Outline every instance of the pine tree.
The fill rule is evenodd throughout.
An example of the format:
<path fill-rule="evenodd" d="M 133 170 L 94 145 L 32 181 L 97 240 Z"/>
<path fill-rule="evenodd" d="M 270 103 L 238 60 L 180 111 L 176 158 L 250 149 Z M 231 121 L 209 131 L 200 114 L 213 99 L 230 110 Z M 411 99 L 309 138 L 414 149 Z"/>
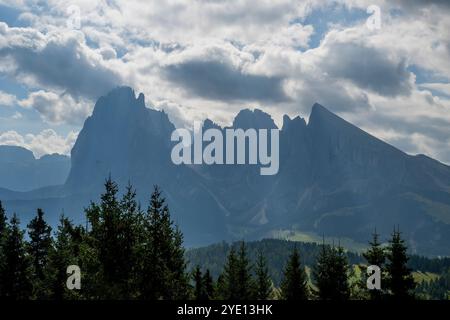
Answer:
<path fill-rule="evenodd" d="M 80 227 L 76 228 L 68 218 L 61 216 L 60 221 L 55 236 L 54 244 L 49 253 L 49 258 L 47 271 L 45 280 L 48 284 L 49 289 L 49 299 L 56 300 L 79 298 L 75 290 L 68 290 L 66 286 L 67 275 L 66 270 L 69 265 L 79 265 L 82 270 L 85 271 L 81 263 L 80 258 L 81 253 L 79 247 L 81 245 L 82 237 Z M 83 281 L 87 284 L 96 280 L 92 278 L 87 281 Z M 83 284 L 83 292 L 87 291 Z"/>
<path fill-rule="evenodd" d="M 4 242 L 6 241 L 6 237 L 8 232 L 7 218 L 5 209 L 4 209 L 1 200 L 0 203 L 0 297 L 4 296 L 3 295 L 3 289 L 2 276 L 1 276 L 5 267 L 4 246 Z"/>
<path fill-rule="evenodd" d="M 227 267 L 225 265 L 223 273 L 221 273 L 218 277 L 216 284 L 214 288 L 214 299 L 219 300 L 226 300 L 229 295 L 228 292 L 228 288 L 226 282 L 225 283 L 226 277 L 226 269 Z"/>
<path fill-rule="evenodd" d="M 376 265 L 382 270 L 384 269 L 384 265 L 386 258 L 385 250 L 384 249 L 379 241 L 379 236 L 375 230 L 372 241 L 369 242 L 370 247 L 367 251 L 363 253 L 363 257 L 365 258 L 369 265 Z M 381 299 L 382 295 L 382 290 L 370 290 L 370 298 L 373 300 L 377 300 Z M 364 271 L 365 276 L 364 279 L 367 279 L 367 267 Z"/>
<path fill-rule="evenodd" d="M 205 297 L 204 295 L 205 300 L 209 300 L 213 299 L 214 295 L 214 282 L 209 269 L 207 269 L 203 277 L 203 282 Z"/>
<path fill-rule="evenodd" d="M 33 292 L 33 296 L 38 299 L 45 298 L 48 294 L 48 290 L 46 287 L 44 279 L 45 275 L 44 273 L 47 266 L 48 259 L 48 255 L 52 245 L 51 228 L 44 220 L 44 214 L 43 210 L 38 208 L 36 217 L 31 220 L 27 226 L 30 240 L 28 244 L 28 251 L 31 261 L 32 268 Z"/>
<path fill-rule="evenodd" d="M 189 291 L 188 276 L 186 272 L 186 263 L 184 258 L 183 237 L 181 232 L 178 227 L 174 226 L 170 216 L 169 210 L 159 188 L 155 186 L 145 218 L 144 222 L 145 226 L 145 241 L 140 249 L 142 262 L 142 272 L 143 276 L 140 283 L 140 289 L 142 297 L 146 299 L 180 299 L 187 298 Z"/>
<path fill-rule="evenodd" d="M 332 248 L 323 244 L 322 249 L 318 257 L 313 273 L 317 289 L 318 289 L 317 293 L 319 300 L 348 300 L 350 295 L 350 290 L 348 278 L 348 271 L 349 267 L 346 255 L 342 247 L 340 246 Z"/>
<path fill-rule="evenodd" d="M 307 300 L 309 295 L 309 290 L 307 282 L 307 276 L 304 268 L 300 262 L 300 257 L 297 249 L 295 248 L 289 259 L 284 271 L 284 277 L 281 284 L 281 295 L 284 300 Z"/>
<path fill-rule="evenodd" d="M 330 272 L 331 261 L 331 249 L 323 243 L 321 247 L 321 250 L 317 258 L 316 263 L 313 270 L 313 275 L 317 289 L 317 295 L 320 300 L 326 300 L 330 299 L 332 290 L 333 290 L 332 285 L 333 285 Z"/>
<path fill-rule="evenodd" d="M 7 225 L 7 219 L 6 212 L 4 208 L 1 199 L 0 202 L 0 242 L 3 237 L 6 231 Z M 1 242 L 0 245 L 1 246 Z M 0 249 L 1 251 L 1 248 Z"/>
<path fill-rule="evenodd" d="M 251 269 L 252 269 L 247 253 L 245 242 L 242 241 L 239 250 L 238 254 L 237 275 L 237 284 L 238 300 L 249 300 L 253 298 L 254 286 L 254 282 L 251 273 Z"/>
<path fill-rule="evenodd" d="M 23 299 L 29 299 L 31 296 L 31 292 L 32 288 L 30 278 L 30 266 L 25 247 L 23 236 L 23 231 L 20 230 L 20 223 L 15 213 L 11 218 L 3 248 L 4 258 L 4 265 L 1 273 L 2 283 L 2 298 Z"/>
<path fill-rule="evenodd" d="M 117 198 L 118 188 L 117 184 L 109 177 L 105 183 L 105 191 L 101 196 L 100 206 L 94 203 L 86 210 L 86 214 L 91 225 L 92 246 L 96 249 L 98 255 L 99 269 L 97 275 L 97 282 L 99 285 L 97 294 L 101 297 L 107 299 L 115 299 L 120 298 L 122 292 L 120 287 L 123 277 L 120 259 L 121 256 L 122 242 L 120 238 L 120 233 L 118 229 L 121 225 L 120 216 L 121 218 L 121 210 L 119 202 Z"/>
<path fill-rule="evenodd" d="M 118 199 L 118 185 L 109 177 L 105 183 L 105 191 L 101 196 L 101 201 L 99 205 L 94 203 L 86 210 L 86 214 L 91 227 L 89 235 L 89 241 L 94 249 L 89 254 L 98 256 L 98 266 L 100 270 L 97 273 L 98 283 L 103 282 L 98 287 L 98 296 L 109 299 L 128 299 L 133 297 L 138 294 L 131 289 L 136 280 L 136 271 L 134 267 L 137 262 L 136 244 L 141 230 L 138 230 L 138 224 L 141 214 L 135 199 L 136 194 L 131 185 L 128 185 L 126 191 L 121 200 Z M 92 271 L 95 267 L 96 259 L 91 256 L 90 263 Z"/>
<path fill-rule="evenodd" d="M 228 300 L 239 300 L 238 279 L 238 259 L 234 247 L 232 246 L 228 255 L 226 263 L 222 275 L 219 279 L 218 283 L 219 295 L 221 299 Z"/>
<path fill-rule="evenodd" d="M 257 260 L 255 272 L 256 278 L 255 290 L 256 290 L 254 297 L 259 300 L 266 300 L 270 298 L 272 293 L 272 282 L 270 278 L 266 260 L 262 253 L 260 252 Z"/>
<path fill-rule="evenodd" d="M 332 270 L 333 270 L 335 282 L 335 289 L 333 297 L 332 295 L 332 300 L 348 300 L 350 296 L 349 275 L 349 265 L 347 257 L 343 247 L 339 245 L 338 247 L 333 250 L 333 260 L 334 262 Z"/>
<path fill-rule="evenodd" d="M 226 265 L 225 264 L 223 275 L 223 292 L 221 292 L 222 298 L 228 300 L 249 300 L 253 298 L 254 284 L 251 274 L 251 267 L 250 262 L 247 256 L 246 248 L 244 242 L 241 242 L 238 254 L 232 246 L 229 253 Z"/>
<path fill-rule="evenodd" d="M 388 275 L 387 285 L 394 299 L 409 299 L 413 298 L 414 294 L 415 285 L 411 269 L 409 269 L 407 265 L 409 258 L 407 254 L 407 248 L 404 241 L 401 237 L 401 233 L 397 230 L 394 229 L 391 240 L 389 241 L 388 254 L 387 253 L 388 262 L 386 267 Z"/>
<path fill-rule="evenodd" d="M 136 192 L 129 183 L 123 196 L 120 203 L 121 207 L 121 217 L 120 240 L 122 244 L 121 255 L 121 267 L 123 275 L 123 293 L 122 297 L 128 299 L 136 297 L 138 293 L 135 289 L 138 279 L 140 275 L 136 273 L 136 266 L 138 263 L 138 259 L 137 244 L 141 239 L 143 231 L 141 224 L 143 215 L 139 206 L 136 200 Z"/>
<path fill-rule="evenodd" d="M 194 296 L 195 300 L 204 300 L 205 295 L 205 291 L 202 273 L 200 269 L 200 266 L 197 265 L 194 270 L 193 272 L 194 288 Z"/>

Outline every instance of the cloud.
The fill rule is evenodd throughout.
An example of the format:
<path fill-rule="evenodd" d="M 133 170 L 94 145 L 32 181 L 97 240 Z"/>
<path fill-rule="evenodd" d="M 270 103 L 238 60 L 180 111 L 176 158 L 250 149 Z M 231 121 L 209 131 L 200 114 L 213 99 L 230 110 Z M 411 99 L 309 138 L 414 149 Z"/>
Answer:
<path fill-rule="evenodd" d="M 77 101 L 67 94 L 58 95 L 57 93 L 41 90 L 30 93 L 27 98 L 19 101 L 19 105 L 25 108 L 31 108 L 36 110 L 41 116 L 43 120 L 49 123 L 59 124 L 63 123 L 80 125 L 84 120 L 92 111 L 92 107 L 91 102 L 80 99 Z"/>
<path fill-rule="evenodd" d="M 37 134 L 28 134 L 22 135 L 14 131 L 7 131 L 0 134 L 0 145 L 10 145 L 21 146 L 32 151 L 34 155 L 38 158 L 46 154 L 58 153 L 59 154 L 69 155 L 72 148 L 76 140 L 78 133 L 73 131 L 69 132 L 66 137 L 59 136 L 53 129 L 46 129 Z"/>
<path fill-rule="evenodd" d="M 23 115 L 19 112 L 15 112 L 11 117 L 12 119 L 17 120 L 23 118 Z"/>
<path fill-rule="evenodd" d="M 3 106 L 8 107 L 12 106 L 16 104 L 17 100 L 15 96 L 7 93 L 0 90 L 0 107 Z"/>
<path fill-rule="evenodd" d="M 191 60 L 182 63 L 166 66 L 164 72 L 168 80 L 176 84 L 181 86 L 192 94 L 203 97 L 207 99 L 226 101 L 240 100 L 241 101 L 256 101 L 261 100 L 274 102 L 285 101 L 288 99 L 283 91 L 282 82 L 283 79 L 279 77 L 271 77 L 260 75 L 249 74 L 226 63 L 218 61 Z"/>
<path fill-rule="evenodd" d="M 73 31 L 59 32 L 55 31 L 45 34 L 31 28 L 11 28 L 4 23 L 0 22 L 0 53 L 3 63 L 9 65 L 1 67 L 11 76 L 15 77 L 32 86 L 37 86 L 61 89 L 76 98 L 81 97 L 95 99 L 116 86 L 122 83 L 120 75 L 106 66 L 101 54 L 90 48 L 85 43 L 84 37 L 81 33 Z"/>
<path fill-rule="evenodd" d="M 348 80 L 352 82 L 360 88 L 371 90 L 381 95 L 394 97 L 400 95 L 408 95 L 414 87 L 414 77 L 407 69 L 407 65 L 404 59 L 397 61 L 389 57 L 386 53 L 381 50 L 360 45 L 353 43 L 334 43 L 327 48 L 328 53 L 324 59 L 323 68 L 330 76 Z"/>
<path fill-rule="evenodd" d="M 422 88 L 433 90 L 439 93 L 448 97 L 450 97 L 450 84 L 448 83 L 424 83 L 419 85 Z"/>

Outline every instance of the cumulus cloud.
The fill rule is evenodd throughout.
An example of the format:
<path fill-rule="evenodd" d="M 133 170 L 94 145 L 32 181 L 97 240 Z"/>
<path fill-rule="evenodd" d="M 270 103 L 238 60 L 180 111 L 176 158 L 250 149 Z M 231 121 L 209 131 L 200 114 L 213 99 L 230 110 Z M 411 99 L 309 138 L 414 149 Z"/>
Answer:
<path fill-rule="evenodd" d="M 407 69 L 407 65 L 405 60 L 396 61 L 389 57 L 386 53 L 381 50 L 360 45 L 353 43 L 335 43 L 327 48 L 328 52 L 324 59 L 323 68 L 327 73 L 333 77 L 349 80 L 359 87 L 373 91 L 381 95 L 389 96 L 408 95 L 412 90 L 414 83 L 414 77 Z"/>
<path fill-rule="evenodd" d="M 258 100 L 262 100 L 275 102 L 287 100 L 287 98 L 283 91 L 282 83 L 282 79 L 278 77 L 269 77 L 265 76 L 248 74 L 225 63 L 218 61 L 207 61 L 193 60 L 165 67 L 165 73 L 169 81 L 182 86 L 191 93 L 209 99 L 214 99 L 223 101 L 234 100 L 249 100 L 253 101 Z"/>
<path fill-rule="evenodd" d="M 46 154 L 51 154 L 55 153 L 69 155 L 72 148 L 76 140 L 78 133 L 73 131 L 69 132 L 66 137 L 61 136 L 51 129 L 46 129 L 37 134 L 28 134 L 22 135 L 15 131 L 7 131 L 0 134 L 0 145 L 8 145 L 21 146 L 32 151 L 34 155 L 38 158 Z"/>
<path fill-rule="evenodd" d="M 85 43 L 83 34 L 78 32 L 50 32 L 45 34 L 31 28 L 11 28 L 4 23 L 0 22 L 0 56 L 3 62 L 9 65 L 2 68 L 7 70 L 9 75 L 16 77 L 31 85 L 62 89 L 74 97 L 86 97 L 95 99 L 121 83 L 120 75 L 106 66 L 103 61 L 101 54 L 89 48 Z"/>
<path fill-rule="evenodd" d="M 13 95 L 7 93 L 0 90 L 0 106 L 10 107 L 11 106 L 15 105 L 15 104 L 17 101 L 16 97 Z"/>
<path fill-rule="evenodd" d="M 92 112 L 92 107 L 91 102 L 80 99 L 77 101 L 67 94 L 59 94 L 42 90 L 39 91 L 31 92 L 27 98 L 19 101 L 19 105 L 25 108 L 31 108 L 36 110 L 46 122 L 57 124 L 65 123 L 78 125 L 82 123 L 86 117 Z"/>

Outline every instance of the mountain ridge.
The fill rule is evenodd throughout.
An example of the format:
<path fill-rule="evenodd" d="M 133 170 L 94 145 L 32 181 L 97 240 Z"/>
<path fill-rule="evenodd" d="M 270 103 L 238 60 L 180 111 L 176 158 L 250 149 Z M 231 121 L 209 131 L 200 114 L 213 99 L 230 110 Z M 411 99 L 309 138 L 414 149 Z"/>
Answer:
<path fill-rule="evenodd" d="M 174 165 L 170 159 L 170 152 L 174 142 L 170 141 L 170 134 L 175 128 L 165 112 L 147 108 L 143 94 L 137 96 L 132 88 L 122 87 L 97 100 L 93 114 L 86 121 L 71 152 L 72 167 L 64 186 L 16 195 L 0 190 L 0 196 L 12 210 L 25 214 L 40 204 L 54 218 L 63 210 L 76 219 L 82 220 L 82 208 L 88 205 L 89 201 L 98 199 L 105 178 L 110 175 L 123 187 L 130 181 L 137 189 L 140 202 L 146 204 L 152 185 L 159 184 L 164 192 L 176 222 L 181 226 L 188 245 L 202 245 L 223 240 L 263 238 L 277 230 L 296 232 L 305 231 L 335 237 L 343 237 L 364 243 L 375 227 L 384 237 L 390 233 L 394 225 L 400 224 L 413 251 L 430 255 L 450 255 L 450 167 L 426 156 L 411 156 L 356 127 L 319 104 L 313 106 L 308 123 L 302 118 L 284 116 L 280 136 L 280 170 L 275 176 L 260 176 L 258 166 L 244 165 Z M 248 127 L 268 128 L 277 127 L 270 115 L 258 109 L 243 109 L 236 117 L 232 127 Z M 225 129 L 206 119 L 203 126 Z"/>

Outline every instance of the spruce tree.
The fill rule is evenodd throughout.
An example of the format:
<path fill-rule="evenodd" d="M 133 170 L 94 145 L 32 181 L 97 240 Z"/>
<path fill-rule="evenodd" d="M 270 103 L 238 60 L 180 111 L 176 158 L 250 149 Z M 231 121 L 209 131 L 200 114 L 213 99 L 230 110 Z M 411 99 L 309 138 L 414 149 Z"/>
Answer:
<path fill-rule="evenodd" d="M 348 300 L 350 297 L 349 274 L 349 265 L 347 257 L 343 247 L 339 245 L 338 247 L 332 250 L 333 254 L 333 268 L 332 268 L 334 275 L 335 289 L 333 297 L 332 295 L 332 300 Z"/>
<path fill-rule="evenodd" d="M 229 254 L 228 254 L 226 263 L 224 267 L 224 270 L 221 277 L 219 278 L 218 285 L 219 291 L 220 289 L 219 295 L 222 299 L 227 300 L 237 300 L 241 297 L 239 295 L 238 284 L 238 258 L 235 250 L 233 246 L 231 246 Z"/>
<path fill-rule="evenodd" d="M 3 252 L 4 256 L 4 265 L 1 274 L 2 282 L 2 298 L 21 299 L 30 299 L 32 291 L 32 287 L 30 277 L 30 266 L 28 258 L 26 254 L 25 244 L 23 238 L 23 230 L 21 232 L 19 220 L 15 213 L 11 219 L 8 227 L 7 228 L 8 230 L 4 244 Z"/>
<path fill-rule="evenodd" d="M 207 269 L 203 276 L 203 280 L 204 292 L 205 296 L 204 297 L 205 300 L 209 300 L 213 299 L 214 295 L 214 282 L 209 270 L 210 269 Z"/>
<path fill-rule="evenodd" d="M 49 252 L 52 246 L 51 227 L 45 222 L 43 209 L 38 208 L 36 217 L 31 220 L 27 226 L 30 240 L 28 244 L 28 251 L 31 261 L 32 269 L 31 273 L 33 282 L 33 296 L 38 299 L 45 298 L 48 294 L 48 288 L 46 288 L 45 277 L 45 273 L 47 265 Z"/>
<path fill-rule="evenodd" d="M 6 212 L 4 208 L 1 199 L 0 202 L 0 242 L 3 237 L 6 231 L 7 225 L 7 219 Z M 0 245 L 1 246 L 1 242 Z M 1 248 L 0 249 L 1 251 Z"/>
<path fill-rule="evenodd" d="M 54 245 L 49 252 L 49 258 L 47 272 L 45 281 L 48 283 L 49 291 L 49 298 L 53 300 L 74 299 L 80 297 L 75 290 L 68 290 L 66 286 L 67 276 L 66 270 L 69 265 L 79 265 L 82 271 L 88 271 L 82 264 L 80 260 L 81 250 L 78 248 L 81 244 L 81 238 L 80 229 L 73 226 L 72 222 L 67 218 L 62 215 L 55 235 Z M 97 280 L 93 277 L 86 280 L 84 276 L 88 275 L 88 272 L 83 272 L 83 292 L 89 292 L 85 286 L 86 283 L 89 288 L 89 284 Z M 91 298 L 88 294 L 85 296 Z"/>
<path fill-rule="evenodd" d="M 128 185 L 125 193 L 121 199 L 118 198 L 118 185 L 109 177 L 105 183 L 105 190 L 101 197 L 100 204 L 91 203 L 91 206 L 85 211 L 91 228 L 88 238 L 93 250 L 90 254 L 97 255 L 97 260 L 91 256 L 90 261 L 91 271 L 96 268 L 95 263 L 98 262 L 96 275 L 99 285 L 97 289 L 99 297 L 110 299 L 128 299 L 137 295 L 137 292 L 133 292 L 132 287 L 136 280 L 136 272 L 135 267 L 138 258 L 136 248 L 136 244 L 138 240 L 139 234 L 143 230 L 138 230 L 138 225 L 141 214 L 135 199 L 136 193 L 130 184 Z"/>
<path fill-rule="evenodd" d="M 270 298 L 272 293 L 272 282 L 270 278 L 266 260 L 261 251 L 258 255 L 257 261 L 255 269 L 256 281 L 255 288 L 256 292 L 254 297 L 259 300 L 266 300 Z"/>
<path fill-rule="evenodd" d="M 315 265 L 313 273 L 317 290 L 317 295 L 320 300 L 335 300 L 337 301 L 349 299 L 350 291 L 348 276 L 349 267 L 347 258 L 342 246 L 334 247 L 330 247 L 323 244 Z"/>
<path fill-rule="evenodd" d="M 309 295 L 309 290 L 307 280 L 307 276 L 304 268 L 300 262 L 300 257 L 297 249 L 295 247 L 290 257 L 283 274 L 283 279 L 281 285 L 281 295 L 282 299 L 287 300 L 307 300 Z"/>
<path fill-rule="evenodd" d="M 214 288 L 214 299 L 219 300 L 226 300 L 229 295 L 228 294 L 228 290 L 226 282 L 226 269 L 227 267 L 225 266 L 223 271 L 218 277 L 216 284 Z"/>
<path fill-rule="evenodd" d="M 119 241 L 122 243 L 121 254 L 122 254 L 120 267 L 123 274 L 123 279 L 122 297 L 127 299 L 134 298 L 137 294 L 135 288 L 138 282 L 139 274 L 137 274 L 136 266 L 138 263 L 137 243 L 141 240 L 143 231 L 141 224 L 143 215 L 139 206 L 136 200 L 136 192 L 130 183 L 129 183 L 123 196 L 120 203 L 121 209 L 121 213 L 120 222 L 121 220 L 120 237 Z"/>
<path fill-rule="evenodd" d="M 313 270 L 313 275 L 317 289 L 317 295 L 320 300 L 326 300 L 330 299 L 333 285 L 330 272 L 331 264 L 331 249 L 323 243 L 321 247 L 321 250 L 317 258 L 316 263 Z"/>
<path fill-rule="evenodd" d="M 116 299 L 121 297 L 121 288 L 123 277 L 120 258 L 121 258 L 122 241 L 119 229 L 121 226 L 121 209 L 120 204 L 117 198 L 118 188 L 117 184 L 109 177 L 105 183 L 105 191 L 101 196 L 101 201 L 99 205 L 92 203 L 90 207 L 86 210 L 86 214 L 91 225 L 92 244 L 97 252 L 99 265 L 99 269 L 97 274 L 98 292 L 99 297 L 107 299 Z"/>
<path fill-rule="evenodd" d="M 170 216 L 169 210 L 161 193 L 159 187 L 155 186 L 150 201 L 144 221 L 145 232 L 145 238 L 143 245 L 140 249 L 142 262 L 142 272 L 143 276 L 140 283 L 140 291 L 143 298 L 150 299 L 180 299 L 187 298 L 189 291 L 189 283 L 188 276 L 186 272 L 186 263 L 184 258 L 183 237 L 181 232 L 178 227 L 174 226 Z"/>
<path fill-rule="evenodd" d="M 253 298 L 254 284 L 251 274 L 251 266 L 247 254 L 245 243 L 241 241 L 238 253 L 237 254 L 233 246 L 231 247 L 223 273 L 223 292 L 221 292 L 222 298 L 228 300 L 249 300 Z"/>
<path fill-rule="evenodd" d="M 237 286 L 238 300 L 249 300 L 253 298 L 254 287 L 254 283 L 251 272 L 252 267 L 249 259 L 247 253 L 245 242 L 242 241 L 239 250 L 238 254 L 237 275 Z"/>
<path fill-rule="evenodd" d="M 373 236 L 372 241 L 369 242 L 370 247 L 367 251 L 363 253 L 363 257 L 367 260 L 368 265 L 374 265 L 378 266 L 383 271 L 386 258 L 385 250 L 384 249 L 379 241 L 379 236 L 375 230 Z M 377 300 L 381 299 L 382 295 L 382 290 L 370 290 L 370 298 L 373 300 Z M 365 268 L 364 272 L 365 276 L 362 279 L 367 279 L 367 268 Z M 382 282 L 382 286 L 384 285 Z"/>
<path fill-rule="evenodd" d="M 6 238 L 8 231 L 7 218 L 5 209 L 4 209 L 1 200 L 0 202 L 0 297 L 2 297 L 3 296 L 2 291 L 3 293 L 2 275 L 5 265 L 5 259 L 3 249 Z"/>
<path fill-rule="evenodd" d="M 205 291 L 203 279 L 203 275 L 198 264 L 194 269 L 193 273 L 194 287 L 194 299 L 197 300 L 204 300 L 205 295 Z"/>
<path fill-rule="evenodd" d="M 407 247 L 404 240 L 401 237 L 401 233 L 397 230 L 394 229 L 391 240 L 389 242 L 387 258 L 389 259 L 386 267 L 388 275 L 387 285 L 394 299 L 410 299 L 414 297 L 415 282 L 413 278 L 411 269 L 409 269 L 407 265 L 409 258 L 407 254 Z"/>

